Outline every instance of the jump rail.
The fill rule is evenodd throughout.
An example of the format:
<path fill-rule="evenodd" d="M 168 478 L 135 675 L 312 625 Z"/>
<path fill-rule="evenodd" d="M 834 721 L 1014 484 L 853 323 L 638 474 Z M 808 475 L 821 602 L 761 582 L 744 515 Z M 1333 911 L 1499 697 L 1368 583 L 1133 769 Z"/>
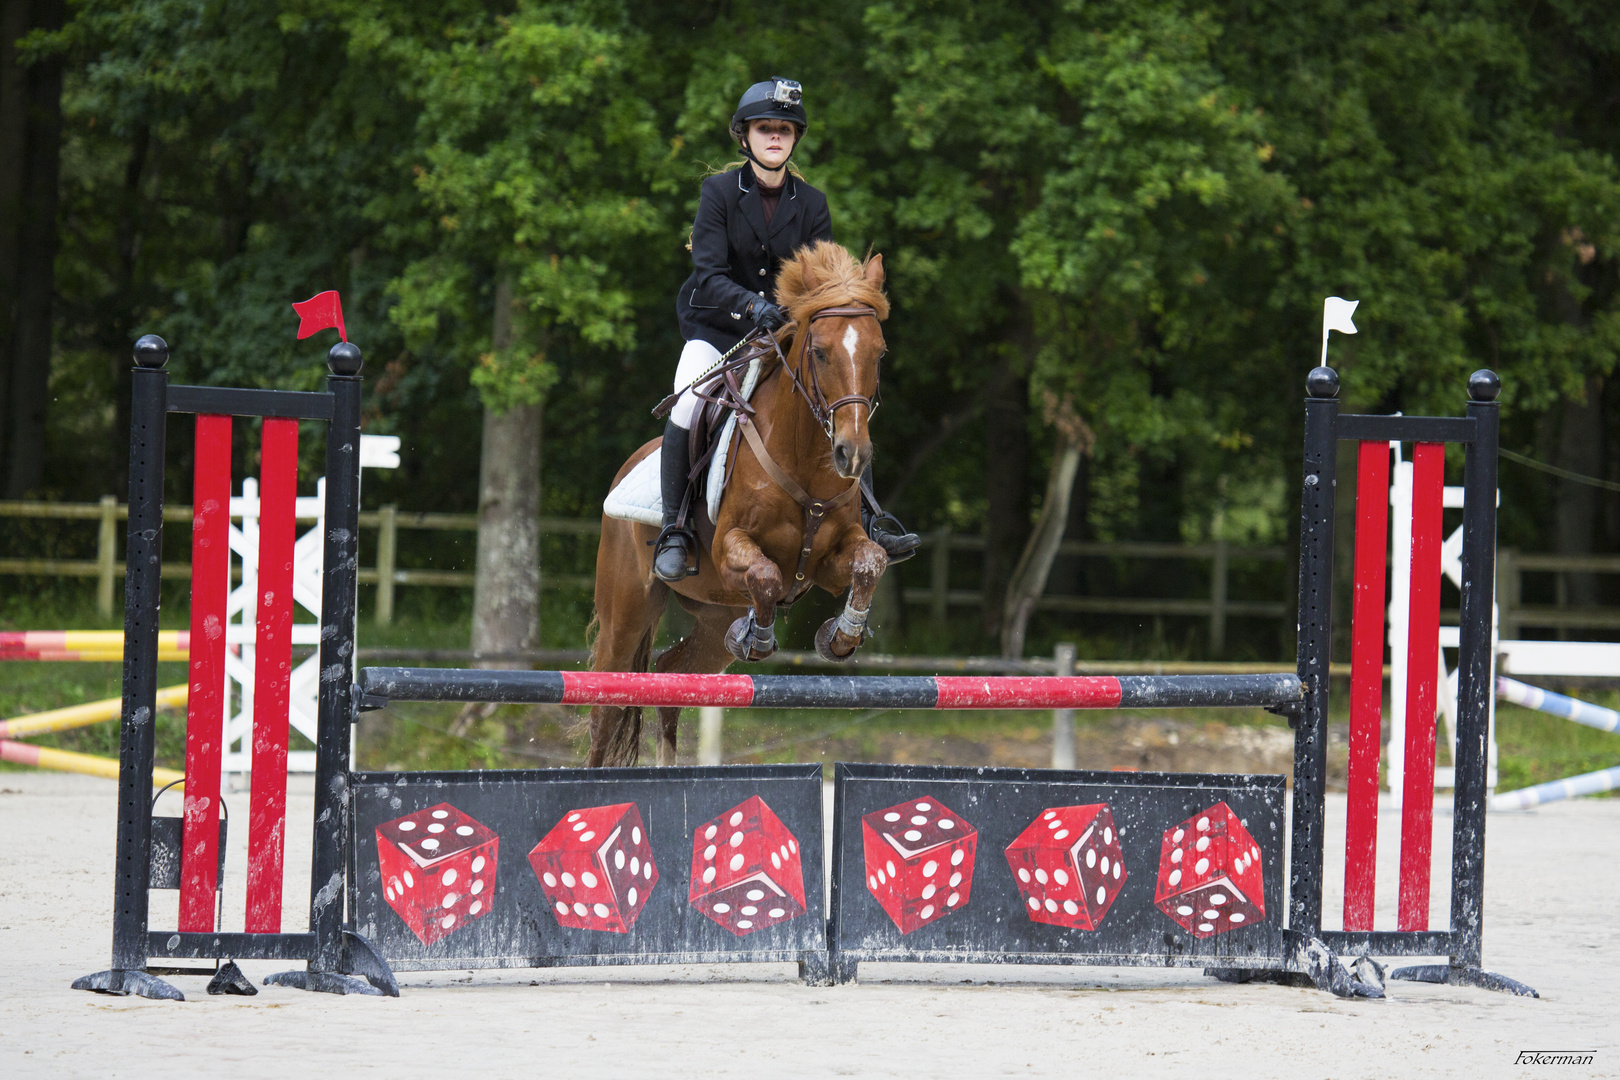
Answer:
<path fill-rule="evenodd" d="M 360 670 L 358 708 L 364 710 L 384 707 L 390 701 L 420 701 L 686 707 L 718 706 L 806 709 L 1011 710 L 1216 707 L 1282 709 L 1299 706 L 1304 697 L 1300 678 L 1291 674 L 1243 675 L 1014 677 L 932 676 L 868 676 L 681 674 L 553 671 L 506 671 L 374 667 Z"/>
<path fill-rule="evenodd" d="M 165 342 L 151 336 L 137 343 L 133 393 L 119 817 L 111 967 L 74 983 L 77 988 L 179 999 L 160 973 L 213 973 L 210 992 L 257 993 L 234 959 L 304 962 L 266 982 L 332 993 L 398 994 L 393 969 L 796 960 L 806 982 L 848 981 L 862 960 L 1199 965 L 1218 978 L 1312 984 L 1342 994 L 1382 994 L 1345 971 L 1337 955 L 1445 956 L 1445 964 L 1400 969 L 1393 976 L 1535 993 L 1481 968 L 1486 738 L 1492 678 L 1490 615 L 1494 571 L 1498 379 L 1475 372 L 1466 417 L 1339 416 L 1336 373 L 1320 366 L 1307 379 L 1296 674 L 1022 676 L 703 675 L 373 667 L 354 672 L 361 353 L 346 341 L 330 350 L 327 392 L 299 393 L 168 386 Z M 399 701 L 872 709 L 1268 708 L 1296 729 L 1291 830 L 1285 830 L 1283 777 L 839 765 L 835 782 L 832 889 L 822 898 L 822 779 L 820 765 L 358 774 L 350 761 L 351 728 L 361 712 Z M 291 582 L 262 575 L 255 694 L 265 708 L 255 711 L 245 928 L 227 932 L 220 921 L 222 692 L 225 686 L 225 523 L 233 417 L 263 418 L 261 567 L 290 567 L 299 418 L 327 423 L 318 740 L 308 931 L 281 931 Z M 1415 495 L 1408 712 L 1405 767 L 1398 929 L 1373 928 L 1389 441 L 1415 442 L 1422 482 Z M 184 818 L 151 816 L 166 419 L 195 413 L 192 638 Z M 1323 927 L 1324 824 L 1337 447 L 1344 439 L 1360 442 L 1344 930 Z M 1428 927 L 1441 491 L 1446 441 L 1467 448 L 1450 926 Z M 178 929 L 149 927 L 151 888 L 180 889 Z M 212 969 L 166 967 L 176 960 L 212 960 Z"/>

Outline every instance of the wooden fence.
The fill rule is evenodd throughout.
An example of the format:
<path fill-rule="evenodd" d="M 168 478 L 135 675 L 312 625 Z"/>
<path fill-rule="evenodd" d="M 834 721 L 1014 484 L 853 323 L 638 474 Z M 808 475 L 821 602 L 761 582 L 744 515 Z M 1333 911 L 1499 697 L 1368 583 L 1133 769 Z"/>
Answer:
<path fill-rule="evenodd" d="M 1040 611 L 1207 619 L 1211 653 L 1223 651 L 1228 618 L 1251 617 L 1291 621 L 1295 614 L 1290 601 L 1234 599 L 1228 595 L 1232 563 L 1276 563 L 1279 595 L 1291 596 L 1295 587 L 1288 550 L 1280 547 L 1235 547 L 1226 543 L 1098 542 L 1065 541 L 1058 550 L 1061 556 L 1119 560 L 1182 560 L 1208 564 L 1207 599 L 1045 594 L 1037 604 Z M 1506 548 L 1498 554 L 1498 596 L 1502 637 L 1516 639 L 1525 625 L 1559 630 L 1620 630 L 1620 608 L 1521 604 L 1524 573 L 1620 573 L 1620 555 L 1525 554 Z M 66 519 L 98 522 L 96 557 L 90 560 L 0 557 L 0 575 L 96 578 L 98 608 L 105 616 L 113 614 L 116 584 L 124 569 L 118 558 L 119 522 L 128 518 L 127 506 L 106 495 L 97 503 L 0 501 L 0 518 Z M 359 570 L 360 584 L 376 585 L 375 618 L 383 626 L 392 621 L 397 586 L 472 587 L 473 572 L 399 567 L 396 563 L 400 530 L 477 532 L 477 515 L 401 511 L 392 505 L 360 514 L 360 527 L 377 530 L 376 565 Z M 980 590 L 951 587 L 953 552 L 981 553 L 984 537 L 941 530 L 923 536 L 930 573 L 928 587 L 900 589 L 902 602 L 926 607 L 933 618 L 942 621 L 951 607 L 976 607 L 984 602 Z M 543 517 L 540 521 L 542 535 L 595 536 L 600 530 L 599 519 Z M 542 576 L 543 589 L 591 589 L 594 579 L 590 574 L 548 574 Z M 167 506 L 164 521 L 185 524 L 193 517 L 190 506 Z M 189 578 L 190 565 L 182 562 L 164 562 L 164 578 Z"/>

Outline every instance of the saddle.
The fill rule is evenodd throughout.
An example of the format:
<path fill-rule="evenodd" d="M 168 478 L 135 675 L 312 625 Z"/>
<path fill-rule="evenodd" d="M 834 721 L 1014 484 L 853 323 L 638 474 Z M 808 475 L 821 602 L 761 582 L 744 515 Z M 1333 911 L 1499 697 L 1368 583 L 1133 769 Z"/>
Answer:
<path fill-rule="evenodd" d="M 692 530 L 702 548 L 712 550 L 715 531 L 714 515 L 718 510 L 718 494 L 726 488 L 736 465 L 738 444 L 743 431 L 735 420 L 739 417 L 751 419 L 755 412 L 748 400 L 755 386 L 767 373 L 767 362 L 780 359 L 782 355 L 766 331 L 754 331 L 722 358 L 721 362 L 699 377 L 693 385 L 714 382 L 707 390 L 692 389 L 702 405 L 695 416 L 688 441 L 689 457 L 686 488 L 675 518 L 675 526 Z M 665 398 L 653 411 L 655 418 L 664 418 L 682 394 L 678 391 Z M 716 460 L 721 462 L 723 471 L 715 471 Z M 758 370 L 750 372 L 757 361 Z"/>

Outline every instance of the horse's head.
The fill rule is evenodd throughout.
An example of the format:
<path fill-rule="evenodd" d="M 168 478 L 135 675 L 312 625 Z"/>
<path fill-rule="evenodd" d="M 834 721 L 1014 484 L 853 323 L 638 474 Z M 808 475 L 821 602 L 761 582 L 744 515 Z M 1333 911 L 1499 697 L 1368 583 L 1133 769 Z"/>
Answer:
<path fill-rule="evenodd" d="M 857 479 L 871 461 L 870 417 L 878 393 L 880 361 L 886 349 L 880 321 L 888 315 L 888 304 L 882 292 L 884 272 L 881 254 L 859 263 L 841 246 L 820 242 L 802 252 L 786 267 L 778 285 L 779 299 L 784 293 L 798 322 L 797 377 L 830 430 L 832 466 L 841 477 Z"/>

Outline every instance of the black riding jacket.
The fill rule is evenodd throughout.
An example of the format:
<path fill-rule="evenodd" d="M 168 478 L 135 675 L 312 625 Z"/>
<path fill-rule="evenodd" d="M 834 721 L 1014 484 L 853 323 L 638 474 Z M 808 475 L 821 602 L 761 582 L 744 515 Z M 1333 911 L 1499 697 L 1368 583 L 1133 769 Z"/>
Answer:
<path fill-rule="evenodd" d="M 749 303 L 771 292 L 781 262 L 807 243 L 834 238 L 827 201 L 821 191 L 789 173 L 772 222 L 767 226 L 753 169 L 747 166 L 707 178 L 702 185 L 700 204 L 692 232 L 693 271 L 677 295 L 676 312 L 684 340 L 704 339 L 724 353 L 755 326 L 748 314 Z"/>

